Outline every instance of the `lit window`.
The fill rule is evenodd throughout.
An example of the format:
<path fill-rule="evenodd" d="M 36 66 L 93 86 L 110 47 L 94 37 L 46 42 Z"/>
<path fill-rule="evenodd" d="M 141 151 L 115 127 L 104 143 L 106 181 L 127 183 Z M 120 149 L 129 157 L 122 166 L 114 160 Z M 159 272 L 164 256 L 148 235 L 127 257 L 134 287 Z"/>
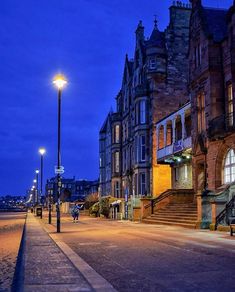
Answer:
<path fill-rule="evenodd" d="M 198 133 L 201 133 L 204 129 L 205 131 L 206 126 L 205 115 L 205 95 L 203 94 L 199 94 L 197 98 L 197 110 L 198 126 Z"/>
<path fill-rule="evenodd" d="M 119 143 L 120 141 L 120 127 L 121 126 L 117 125 L 115 127 L 115 143 Z"/>
<path fill-rule="evenodd" d="M 187 179 L 188 177 L 188 169 L 187 165 L 184 165 L 184 178 Z"/>
<path fill-rule="evenodd" d="M 228 87 L 228 93 L 227 91 L 228 97 L 228 124 L 229 126 L 233 126 L 233 92 L 232 85 L 231 83 Z"/>
<path fill-rule="evenodd" d="M 224 183 L 227 184 L 232 182 L 235 181 L 235 154 L 233 149 L 231 149 L 227 154 L 225 159 L 224 170 Z"/>

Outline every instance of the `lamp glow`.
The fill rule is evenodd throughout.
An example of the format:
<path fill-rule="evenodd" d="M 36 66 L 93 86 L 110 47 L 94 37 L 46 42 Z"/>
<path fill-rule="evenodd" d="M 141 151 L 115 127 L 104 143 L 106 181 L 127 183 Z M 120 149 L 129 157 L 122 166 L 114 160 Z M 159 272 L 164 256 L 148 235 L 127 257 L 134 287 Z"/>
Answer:
<path fill-rule="evenodd" d="M 35 173 L 38 174 L 39 174 L 39 170 L 36 170 Z"/>
<path fill-rule="evenodd" d="M 60 90 L 67 84 L 67 80 L 66 79 L 63 75 L 59 74 L 55 76 L 53 80 L 53 84 Z"/>
<path fill-rule="evenodd" d="M 38 181 L 35 179 L 32 181 L 35 183 Z"/>
<path fill-rule="evenodd" d="M 40 148 L 39 151 L 40 154 L 43 155 L 46 153 L 46 149 L 44 148 Z"/>

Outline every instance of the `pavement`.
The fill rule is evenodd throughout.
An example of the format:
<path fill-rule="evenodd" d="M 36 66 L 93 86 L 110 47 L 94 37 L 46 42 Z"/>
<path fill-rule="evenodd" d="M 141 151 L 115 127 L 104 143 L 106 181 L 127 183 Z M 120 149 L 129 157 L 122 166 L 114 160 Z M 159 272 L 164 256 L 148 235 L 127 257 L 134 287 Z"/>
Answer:
<path fill-rule="evenodd" d="M 46 213 L 42 219 L 35 218 L 33 214 L 29 214 L 26 223 L 24 258 L 24 291 L 123 291 L 127 292 L 148 291 L 183 291 L 208 292 L 235 291 L 235 236 L 231 238 L 228 232 L 211 232 L 207 230 L 191 230 L 173 226 L 149 225 L 127 221 L 116 221 L 80 216 L 78 223 L 73 223 L 71 217 L 67 215 L 62 215 L 61 222 L 61 233 L 56 233 L 55 217 L 53 217 L 52 224 L 47 223 Z"/>
<path fill-rule="evenodd" d="M 19 276 L 21 280 L 16 288 L 15 286 L 15 291 L 28 291 L 32 292 L 37 291 L 106 291 L 116 291 L 109 283 L 98 274 L 64 243 L 57 239 L 56 235 L 52 231 L 50 235 L 46 232 L 42 223 L 33 214 L 29 213 L 27 215 L 22 253 L 21 272 Z"/>

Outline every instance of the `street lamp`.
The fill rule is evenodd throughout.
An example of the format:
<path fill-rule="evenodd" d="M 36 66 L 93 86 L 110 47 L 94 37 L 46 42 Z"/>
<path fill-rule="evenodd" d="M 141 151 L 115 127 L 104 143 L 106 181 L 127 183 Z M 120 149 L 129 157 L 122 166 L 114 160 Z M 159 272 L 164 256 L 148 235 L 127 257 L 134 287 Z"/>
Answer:
<path fill-rule="evenodd" d="M 41 161 L 40 170 L 41 175 L 40 178 L 41 178 L 40 183 L 40 197 L 42 197 L 43 191 L 43 158 L 46 152 L 46 149 L 44 148 L 39 148 L 39 153 L 41 157 Z"/>
<path fill-rule="evenodd" d="M 53 80 L 53 83 L 56 87 L 58 91 L 58 138 L 57 157 L 57 170 L 56 168 L 57 176 L 57 204 L 56 208 L 57 220 L 57 233 L 61 232 L 60 231 L 60 205 L 61 185 L 61 148 L 60 150 L 61 138 L 61 100 L 62 90 L 67 83 L 67 81 L 65 77 L 63 75 L 59 74 L 58 76 L 57 74 Z"/>
<path fill-rule="evenodd" d="M 37 202 L 38 200 L 38 193 L 39 195 L 38 186 L 38 178 L 39 170 L 35 170 L 36 176 L 36 188 L 37 198 Z"/>

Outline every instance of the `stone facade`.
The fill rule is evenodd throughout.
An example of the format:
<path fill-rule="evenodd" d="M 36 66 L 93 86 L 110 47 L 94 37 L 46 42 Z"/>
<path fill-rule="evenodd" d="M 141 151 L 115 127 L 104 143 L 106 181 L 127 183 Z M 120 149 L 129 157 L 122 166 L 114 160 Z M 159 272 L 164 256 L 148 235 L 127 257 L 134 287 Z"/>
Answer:
<path fill-rule="evenodd" d="M 226 185 L 224 169 L 226 155 L 230 149 L 235 149 L 235 116 L 234 111 L 235 103 L 234 98 L 235 78 L 235 41 L 235 9 L 234 5 L 228 10 L 209 8 L 204 8 L 200 0 L 192 1 L 193 8 L 190 25 L 190 45 L 189 56 L 190 78 L 190 86 L 192 109 L 192 128 L 193 150 L 193 183 L 196 192 L 201 193 L 205 188 L 216 192 Z M 235 165 L 234 167 L 234 177 L 235 175 Z M 232 166 L 230 171 L 233 171 Z"/>
<path fill-rule="evenodd" d="M 125 195 L 138 197 L 147 195 L 156 196 L 171 187 L 171 171 L 168 165 L 157 164 L 157 147 L 156 122 L 188 101 L 188 63 L 187 59 L 189 39 L 189 25 L 191 10 L 190 6 L 177 1 L 170 8 L 170 23 L 164 32 L 159 31 L 156 20 L 149 40 L 145 38 L 142 22 L 138 24 L 136 31 L 136 42 L 134 58 L 130 59 L 126 56 L 121 89 L 116 98 L 116 113 L 109 113 L 100 131 L 100 196 L 110 195 L 121 198 Z M 119 130 L 119 140 L 115 141 L 115 135 Z"/>

